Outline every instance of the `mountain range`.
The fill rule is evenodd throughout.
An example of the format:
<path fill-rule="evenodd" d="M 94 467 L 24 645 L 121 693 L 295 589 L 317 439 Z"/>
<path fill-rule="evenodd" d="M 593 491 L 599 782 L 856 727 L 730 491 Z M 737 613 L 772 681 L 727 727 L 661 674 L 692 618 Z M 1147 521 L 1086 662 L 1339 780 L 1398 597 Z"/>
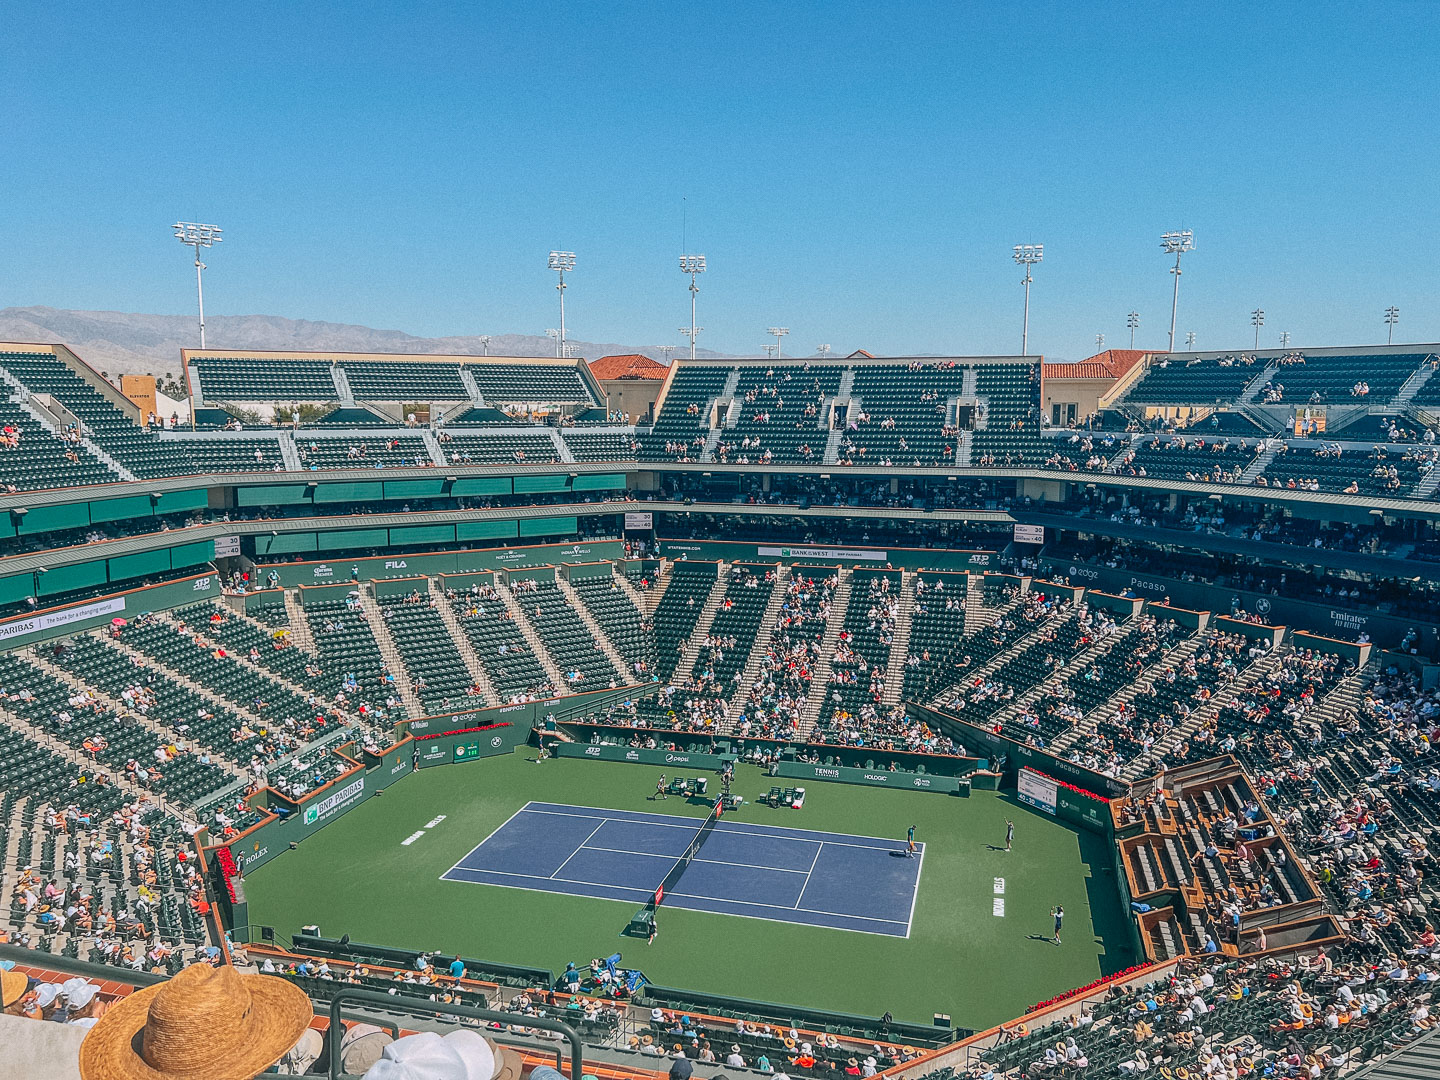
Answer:
<path fill-rule="evenodd" d="M 101 311 L 77 311 L 35 306 L 0 309 L 0 341 L 63 344 L 114 381 L 122 374 L 179 375 L 181 348 L 198 346 L 198 330 L 195 315 L 162 315 Z M 263 315 L 211 316 L 205 321 L 208 348 L 468 355 L 483 355 L 488 349 L 478 335 L 435 338 L 418 337 L 401 331 Z M 494 334 L 489 336 L 488 354 L 508 356 L 555 356 L 555 342 L 548 337 L 518 334 Z M 606 355 L 639 353 L 665 363 L 661 350 L 652 347 L 570 340 L 571 354 L 593 360 Z M 697 357 L 724 358 L 726 354 L 697 349 Z"/>

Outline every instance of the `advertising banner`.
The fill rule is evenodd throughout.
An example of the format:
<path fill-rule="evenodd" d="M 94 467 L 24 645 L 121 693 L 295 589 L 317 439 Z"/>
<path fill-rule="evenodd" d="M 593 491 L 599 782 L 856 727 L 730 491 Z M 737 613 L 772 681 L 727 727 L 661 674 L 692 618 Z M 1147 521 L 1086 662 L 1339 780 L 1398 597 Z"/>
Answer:
<path fill-rule="evenodd" d="M 827 766 L 781 760 L 776 767 L 776 775 L 783 778 L 803 779 L 952 794 L 960 790 L 962 786 L 968 787 L 968 781 L 955 777 L 916 773 L 905 771 L 868 770 L 841 766 Z"/>
<path fill-rule="evenodd" d="M 554 747 L 556 756 L 609 761 L 618 761 L 681 768 L 718 771 L 724 763 L 738 760 L 735 754 L 692 753 L 681 751 L 656 750 L 599 744 L 562 743 Z"/>

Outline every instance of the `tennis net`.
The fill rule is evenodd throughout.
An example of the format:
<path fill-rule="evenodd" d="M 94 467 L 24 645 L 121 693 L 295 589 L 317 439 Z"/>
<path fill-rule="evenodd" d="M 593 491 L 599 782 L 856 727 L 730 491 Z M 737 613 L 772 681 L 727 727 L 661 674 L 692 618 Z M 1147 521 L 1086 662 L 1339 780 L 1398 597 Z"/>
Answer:
<path fill-rule="evenodd" d="M 666 874 L 662 882 L 657 888 L 648 906 L 653 909 L 663 903 L 665 895 L 671 891 L 690 864 L 697 856 L 701 848 L 720 820 L 723 800 L 717 799 L 715 806 L 674 866 Z"/>

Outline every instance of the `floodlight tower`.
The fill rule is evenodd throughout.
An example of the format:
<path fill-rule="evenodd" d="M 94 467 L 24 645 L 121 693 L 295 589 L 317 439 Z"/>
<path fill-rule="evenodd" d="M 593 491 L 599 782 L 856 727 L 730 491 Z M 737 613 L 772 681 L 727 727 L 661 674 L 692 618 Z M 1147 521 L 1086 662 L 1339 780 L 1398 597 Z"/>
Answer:
<path fill-rule="evenodd" d="M 1387 346 L 1393 343 L 1393 331 L 1394 325 L 1398 323 L 1399 313 L 1399 307 L 1392 306 L 1385 309 L 1384 321 L 1387 326 Z"/>
<path fill-rule="evenodd" d="M 677 347 L 673 345 L 659 345 L 654 347 L 662 353 L 663 362 L 668 366 L 672 354 Z"/>
<path fill-rule="evenodd" d="M 1193 350 L 1196 339 L 1196 333 L 1192 331 L 1186 333 L 1186 344 L 1187 350 Z"/>
<path fill-rule="evenodd" d="M 1105 345 L 1105 337 L 1103 333 L 1098 333 L 1095 337 L 1097 352 L 1104 351 Z"/>
<path fill-rule="evenodd" d="M 1014 245 L 1013 261 L 1025 267 L 1025 277 L 1022 281 L 1024 288 L 1024 315 L 1022 327 L 1022 356 L 1028 355 L 1028 315 L 1030 286 L 1033 280 L 1031 268 L 1043 260 L 1043 245 L 1027 244 L 1023 245 Z"/>
<path fill-rule="evenodd" d="M 767 344 L 762 346 L 762 350 L 769 359 L 774 359 L 779 347 L 778 344 L 776 345 Z"/>
<path fill-rule="evenodd" d="M 215 225 L 189 222 L 177 222 L 173 227 L 175 237 L 187 246 L 193 247 L 195 255 L 194 262 L 196 271 L 199 314 L 200 348 L 205 349 L 205 333 L 202 272 L 206 267 L 200 257 L 200 248 L 209 248 L 223 240 L 221 228 Z"/>
<path fill-rule="evenodd" d="M 817 346 L 817 354 L 822 357 L 828 357 L 832 349 L 832 345 L 828 344 L 822 344 Z"/>
<path fill-rule="evenodd" d="M 782 355 L 781 345 L 783 337 L 789 334 L 789 328 L 785 327 L 774 326 L 767 328 L 766 333 L 776 337 L 775 355 L 779 359 Z"/>
<path fill-rule="evenodd" d="M 687 335 L 690 341 L 690 360 L 695 360 L 695 344 L 696 338 L 703 328 L 696 326 L 696 296 L 698 292 L 697 276 L 707 271 L 706 258 L 703 254 L 687 255 L 679 256 L 679 265 L 683 274 L 688 274 L 690 278 L 689 291 L 691 295 L 691 317 L 689 330 L 681 328 L 681 333 Z"/>
<path fill-rule="evenodd" d="M 1162 249 L 1168 254 L 1175 254 L 1175 265 L 1170 272 L 1175 276 L 1172 304 L 1172 318 L 1169 339 L 1169 351 L 1174 351 L 1175 329 L 1178 306 L 1178 289 L 1181 272 L 1181 256 L 1194 248 L 1193 234 L 1192 230 L 1171 231 L 1162 235 Z"/>
<path fill-rule="evenodd" d="M 1127 316 L 1127 326 L 1130 332 L 1130 349 L 1134 349 L 1135 332 L 1139 325 L 1139 312 L 1132 310 Z"/>
<path fill-rule="evenodd" d="M 1258 308 L 1251 312 L 1251 322 L 1255 329 L 1255 348 L 1258 352 L 1259 329 L 1264 325 L 1265 317 L 1265 312 Z"/>
<path fill-rule="evenodd" d="M 545 330 L 545 334 L 551 338 L 556 342 L 556 357 L 562 357 L 562 333 L 560 329 L 556 328 L 550 328 Z"/>
<path fill-rule="evenodd" d="M 576 258 L 574 252 L 553 250 L 548 255 L 548 268 L 558 273 L 557 289 L 560 297 L 560 321 L 557 356 L 565 356 L 565 309 L 564 305 L 565 273 L 575 268 Z"/>
<path fill-rule="evenodd" d="M 1290 342 L 1290 335 L 1288 331 L 1282 331 L 1280 335 L 1280 343 L 1282 349 L 1288 349 Z"/>
<path fill-rule="evenodd" d="M 491 339 L 491 335 L 482 335 L 478 338 L 482 345 L 483 355 L 488 356 L 488 347 Z"/>

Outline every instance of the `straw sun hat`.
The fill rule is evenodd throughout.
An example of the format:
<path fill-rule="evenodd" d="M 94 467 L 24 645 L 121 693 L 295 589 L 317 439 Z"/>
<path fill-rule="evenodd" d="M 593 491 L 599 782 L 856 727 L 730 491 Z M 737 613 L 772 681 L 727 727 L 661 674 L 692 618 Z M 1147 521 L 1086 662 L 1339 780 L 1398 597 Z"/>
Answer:
<path fill-rule="evenodd" d="M 276 976 L 242 975 L 230 967 L 216 968 L 198 964 L 185 968 L 169 981 L 137 991 L 110 1008 L 89 1032 L 81 1046 L 79 1065 L 83 1080 L 250 1080 L 292 1049 L 313 1018 L 312 1004 L 303 990 Z"/>

